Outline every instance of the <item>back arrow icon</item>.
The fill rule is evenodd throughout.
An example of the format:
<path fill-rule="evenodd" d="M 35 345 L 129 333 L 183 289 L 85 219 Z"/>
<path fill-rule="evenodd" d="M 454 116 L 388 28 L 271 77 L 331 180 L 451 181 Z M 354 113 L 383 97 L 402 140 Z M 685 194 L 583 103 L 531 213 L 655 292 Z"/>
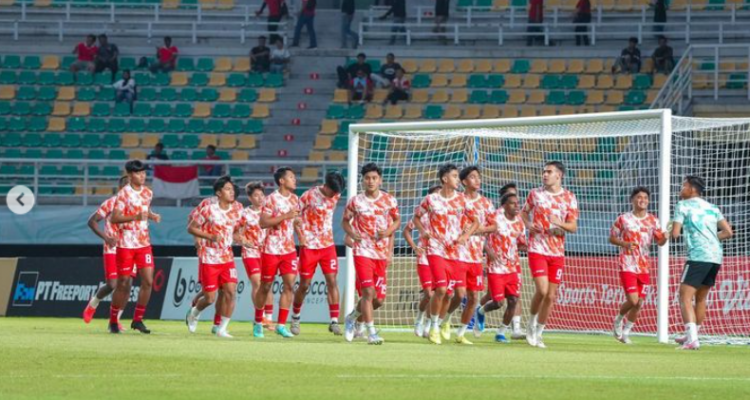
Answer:
<path fill-rule="evenodd" d="M 22 193 L 18 196 L 17 201 L 21 206 L 25 206 L 25 204 L 21 201 L 22 197 L 23 199 L 24 193 Z"/>

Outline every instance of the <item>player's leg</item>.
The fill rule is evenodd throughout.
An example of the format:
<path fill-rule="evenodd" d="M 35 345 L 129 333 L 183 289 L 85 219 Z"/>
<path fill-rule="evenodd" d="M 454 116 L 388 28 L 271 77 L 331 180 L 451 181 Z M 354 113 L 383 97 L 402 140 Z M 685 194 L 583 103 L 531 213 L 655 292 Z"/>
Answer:
<path fill-rule="evenodd" d="M 299 258 L 299 271 L 300 279 L 299 284 L 294 294 L 292 312 L 291 333 L 295 335 L 300 335 L 300 328 L 301 310 L 318 264 L 318 256 L 319 252 L 315 250 L 307 248 L 301 248 Z"/>
<path fill-rule="evenodd" d="M 223 307 L 224 296 L 223 293 L 224 287 L 220 283 L 216 299 L 214 316 L 213 320 L 212 333 L 215 334 L 219 331 L 219 327 L 221 324 L 222 316 L 221 311 Z"/>
<path fill-rule="evenodd" d="M 233 263 L 222 273 L 221 285 L 221 289 L 219 293 L 220 300 L 217 300 L 217 307 L 220 311 L 221 318 L 219 327 L 216 333 L 217 337 L 228 338 L 232 338 L 227 329 L 235 308 L 236 302 L 237 272 L 236 274 Z M 227 278 L 226 274 L 230 274 Z"/>
<path fill-rule="evenodd" d="M 131 276 L 134 266 L 134 253 L 132 249 L 117 248 L 116 262 L 117 266 L 117 284 L 112 296 L 112 300 L 110 310 L 109 331 L 112 333 L 120 333 L 119 317 L 127 302 L 130 295 L 132 276 Z"/>
<path fill-rule="evenodd" d="M 687 339 L 685 345 L 696 342 L 697 338 L 696 309 L 693 305 L 693 298 L 695 297 L 697 290 L 696 288 L 684 283 L 680 285 L 679 292 L 681 313 L 685 329 L 685 335 Z"/>
<path fill-rule="evenodd" d="M 518 283 L 518 294 L 516 302 L 516 305 L 512 319 L 512 339 L 521 339 L 525 337 L 525 333 L 523 331 L 521 327 L 521 321 L 522 317 L 523 309 L 520 296 L 520 289 L 522 284 L 520 276 L 519 274 Z"/>
<path fill-rule="evenodd" d="M 374 311 L 373 307 L 373 303 L 375 296 L 375 288 L 372 286 L 362 287 L 362 295 L 360 303 L 360 307 L 363 321 L 368 331 L 369 336 L 377 336 L 377 331 L 375 330 L 374 323 L 373 313 Z M 379 343 L 372 343 L 375 344 L 381 344 Z M 368 341 L 369 344 L 369 338 Z"/>
<path fill-rule="evenodd" d="M 296 278 L 296 273 L 282 273 L 282 280 L 283 284 L 282 286 L 279 301 L 279 312 L 276 329 L 276 333 L 285 338 L 290 338 L 294 336 L 287 328 L 286 325 L 287 320 L 294 296 L 294 285 Z M 291 263 L 291 260 L 286 262 Z"/>
<path fill-rule="evenodd" d="M 104 261 L 105 279 L 105 285 L 99 288 L 95 294 L 89 301 L 84 310 L 83 317 L 84 322 L 88 324 L 93 318 L 100 301 L 104 299 L 108 296 L 113 293 L 117 285 L 117 267 L 116 254 L 104 254 L 103 261 Z"/>
<path fill-rule="evenodd" d="M 440 257 L 432 256 L 428 256 L 429 264 L 431 270 L 434 290 L 430 301 L 429 308 L 431 323 L 431 329 L 429 335 L 429 340 L 437 345 L 442 342 L 439 330 L 441 309 L 445 300 L 448 288 L 448 281 L 446 267 L 446 260 Z"/>
<path fill-rule="evenodd" d="M 142 248 L 136 250 L 134 259 L 140 280 L 140 288 L 137 303 L 135 309 L 134 316 L 131 324 L 131 328 L 139 331 L 147 335 L 152 332 L 147 328 L 143 322 L 147 307 L 152 291 L 154 272 L 154 266 L 152 250 L 150 246 Z"/>
<path fill-rule="evenodd" d="M 372 295 L 372 307 L 370 311 L 372 313 L 384 305 L 386 296 L 387 280 L 387 276 L 386 272 L 387 264 L 387 260 L 374 260 L 374 283 Z M 380 345 L 380 344 L 384 343 L 384 338 L 380 337 L 375 327 L 374 318 L 374 314 L 365 317 L 365 328 L 368 334 L 368 344 Z M 366 307 L 363 304 L 363 309 Z"/>
<path fill-rule="evenodd" d="M 267 329 L 271 330 L 275 330 L 275 325 L 273 322 L 273 316 L 274 304 L 273 291 L 268 291 L 265 307 L 265 310 L 263 318 L 263 326 Z"/>
<path fill-rule="evenodd" d="M 417 337 L 423 337 L 425 331 L 429 331 L 430 327 L 430 321 L 427 317 L 428 313 L 429 304 L 432 294 L 432 277 L 429 265 L 423 265 L 417 265 L 417 272 L 421 287 L 422 287 L 422 295 L 419 303 L 418 304 L 418 313 L 414 325 L 414 332 Z"/>
<path fill-rule="evenodd" d="M 469 340 L 465 338 L 465 333 L 467 329 L 469 320 L 471 317 L 471 313 L 465 321 L 462 314 L 460 322 L 461 323 L 457 331 L 457 335 L 455 341 L 460 344 L 473 344 Z M 455 288 L 455 298 L 459 298 L 459 306 L 462 300 L 467 297 L 467 290 L 464 283 L 464 285 Z"/>
<path fill-rule="evenodd" d="M 622 340 L 623 332 L 623 323 L 626 316 L 630 313 L 632 309 L 638 305 L 638 288 L 639 284 L 635 273 L 622 271 L 619 273 L 621 284 L 626 296 L 625 301 L 619 306 L 619 311 L 614 320 L 613 329 L 613 334 L 616 339 L 620 341 Z"/>
<path fill-rule="evenodd" d="M 339 325 L 340 307 L 340 295 L 338 285 L 337 273 L 327 273 L 324 274 L 327 290 L 327 298 L 329 306 L 329 318 L 330 316 L 329 332 L 330 332 L 337 336 L 342 335 L 342 331 Z"/>
<path fill-rule="evenodd" d="M 682 349 L 694 350 L 699 348 L 697 320 L 697 312 L 700 308 L 705 319 L 705 299 L 709 290 L 705 291 L 703 302 L 699 307 L 697 296 L 698 291 L 704 287 L 710 288 L 714 284 L 716 273 L 718 273 L 718 265 L 714 271 L 714 264 L 700 263 L 688 261 L 685 266 L 682 277 L 679 291 L 681 312 L 685 328 L 685 340 Z M 695 307 L 693 304 L 694 297 L 696 301 Z"/>
<path fill-rule="evenodd" d="M 484 319 L 478 320 L 474 318 L 479 302 L 481 293 L 484 289 L 483 268 L 481 263 L 468 264 L 468 270 L 466 276 L 466 299 L 461 317 L 462 324 L 466 324 L 468 328 L 480 332 L 484 331 Z"/>
<path fill-rule="evenodd" d="M 530 345 L 535 346 L 535 336 L 538 320 L 538 316 L 543 300 L 547 295 L 549 288 L 549 268 L 546 257 L 542 255 L 534 253 L 529 253 L 528 258 L 529 266 L 535 285 L 535 292 L 531 300 L 530 311 L 530 316 L 526 334 L 527 341 Z"/>
<path fill-rule="evenodd" d="M 253 300 L 255 308 L 253 336 L 257 338 L 264 338 L 263 326 L 263 322 L 266 303 L 271 293 L 272 286 L 278 269 L 278 260 L 275 256 L 267 254 L 261 254 L 261 283 Z"/>
<path fill-rule="evenodd" d="M 508 295 L 507 294 L 506 299 L 507 306 L 503 316 L 503 320 L 500 326 L 495 337 L 496 342 L 503 343 L 508 343 L 509 341 L 506 334 L 511 327 L 512 320 L 515 314 L 515 310 L 518 306 L 518 296 Z"/>
<path fill-rule="evenodd" d="M 721 266 L 718 264 L 710 264 L 710 270 L 703 280 L 702 284 L 696 291 L 695 309 L 696 319 L 696 334 L 699 334 L 702 325 L 705 319 L 707 310 L 707 298 L 711 288 L 715 285 L 715 281 Z"/>

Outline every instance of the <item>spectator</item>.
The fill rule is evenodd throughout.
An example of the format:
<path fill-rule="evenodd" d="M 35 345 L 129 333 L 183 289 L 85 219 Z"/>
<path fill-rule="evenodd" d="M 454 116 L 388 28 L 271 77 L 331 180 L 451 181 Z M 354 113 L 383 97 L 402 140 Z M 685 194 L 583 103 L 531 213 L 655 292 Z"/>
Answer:
<path fill-rule="evenodd" d="M 670 74 L 675 64 L 672 47 L 667 44 L 668 41 L 666 37 L 662 35 L 658 40 L 658 47 L 654 51 L 652 55 L 653 65 L 654 70 L 653 72 L 666 74 Z"/>
<path fill-rule="evenodd" d="M 266 7 L 268 7 L 267 30 L 270 35 L 270 44 L 273 46 L 280 37 L 276 32 L 278 31 L 280 22 L 286 11 L 288 13 L 284 0 L 264 0 L 260 9 L 256 12 L 256 16 L 261 15 Z"/>
<path fill-rule="evenodd" d="M 111 71 L 112 82 L 114 82 L 118 69 L 118 62 L 119 50 L 116 45 L 108 42 L 108 38 L 104 33 L 98 36 L 99 45 L 95 61 L 95 73 L 100 73 L 107 69 Z"/>
<path fill-rule="evenodd" d="M 370 102 L 373 96 L 374 86 L 372 81 L 366 74 L 364 70 L 358 70 L 357 74 L 354 79 L 351 80 L 349 95 L 349 105 L 354 101 L 358 101 L 362 104 L 365 102 Z"/>
<path fill-rule="evenodd" d="M 341 6 L 342 19 L 341 20 L 341 48 L 343 49 L 347 48 L 347 40 L 350 36 L 353 40 L 353 49 L 357 48 L 359 44 L 359 35 L 351 30 L 351 25 L 353 21 L 355 12 L 355 0 L 343 0 Z"/>
<path fill-rule="evenodd" d="M 98 49 L 96 45 L 96 35 L 88 35 L 85 41 L 78 44 L 74 49 L 72 53 L 77 55 L 77 60 L 71 64 L 70 69 L 71 72 L 75 73 L 81 70 L 85 70 L 89 72 L 94 72 L 95 68 L 95 59 Z"/>
<path fill-rule="evenodd" d="M 223 171 L 222 165 L 216 164 L 210 165 L 203 165 L 202 167 L 205 175 L 212 176 L 221 176 Z M 206 148 L 206 155 L 203 160 L 221 160 L 221 157 L 216 154 L 216 147 L 212 145 L 208 145 Z"/>
<path fill-rule="evenodd" d="M 407 101 L 409 98 L 410 85 L 410 81 L 405 77 L 404 69 L 400 68 L 396 70 L 396 75 L 392 81 L 387 99 L 383 102 L 384 106 L 389 101 L 392 105 L 396 105 L 398 101 Z"/>
<path fill-rule="evenodd" d="M 317 40 L 314 27 L 315 13 L 317 2 L 317 0 L 302 0 L 302 7 L 295 28 L 292 47 L 298 47 L 303 26 L 306 27 L 309 38 L 309 45 L 308 49 L 313 49 L 317 47 Z"/>
<path fill-rule="evenodd" d="M 151 153 L 147 156 L 147 160 L 169 160 L 169 159 L 168 155 L 164 152 L 164 147 L 163 143 L 159 142 L 155 146 Z"/>
<path fill-rule="evenodd" d="M 391 82 L 395 79 L 397 70 L 402 68 L 401 65 L 395 62 L 395 57 L 393 53 L 389 53 L 386 57 L 386 62 L 381 66 L 379 74 L 371 74 L 371 79 L 381 87 L 386 88 L 390 86 Z"/>
<path fill-rule="evenodd" d="M 530 34 L 527 38 L 527 46 L 533 46 L 535 43 L 540 42 L 544 45 L 544 37 L 538 34 L 544 31 L 542 26 L 538 25 L 543 23 L 543 18 L 544 0 L 529 0 L 528 11 L 528 23 L 527 32 Z"/>
<path fill-rule="evenodd" d="M 271 63 L 270 65 L 270 69 L 272 73 L 284 73 L 287 69 L 288 65 L 291 61 L 291 57 L 289 51 L 285 48 L 283 38 L 279 38 L 276 42 L 276 46 L 271 52 L 270 59 Z"/>
<path fill-rule="evenodd" d="M 271 50 L 266 45 L 266 37 L 261 35 L 258 39 L 258 45 L 251 49 L 250 57 L 251 61 L 252 71 L 258 73 L 264 73 L 269 72 L 270 68 L 270 58 Z"/>
<path fill-rule="evenodd" d="M 658 34 L 664 31 L 664 25 L 667 21 L 667 9 L 666 0 L 657 0 L 653 3 L 654 9 L 654 32 Z"/>
<path fill-rule="evenodd" d="M 338 83 L 338 87 L 342 89 L 351 87 L 349 85 L 352 79 L 357 76 L 358 70 L 363 70 L 369 78 L 372 72 L 371 67 L 366 61 L 366 55 L 363 53 L 359 53 L 357 56 L 357 61 L 345 68 L 341 66 L 337 67 Z"/>
<path fill-rule="evenodd" d="M 591 5 L 590 0 L 578 0 L 576 7 L 576 12 L 573 23 L 577 24 L 575 28 L 576 36 L 576 46 L 589 46 L 588 24 L 591 24 Z"/>
<path fill-rule="evenodd" d="M 396 41 L 399 32 L 405 36 L 406 30 L 405 26 L 406 16 L 406 4 L 405 0 L 393 0 L 391 3 L 391 7 L 387 13 L 379 19 L 384 20 L 388 18 L 388 16 L 393 15 L 393 24 L 391 29 L 392 35 L 390 41 L 390 45 L 394 45 Z"/>
<path fill-rule="evenodd" d="M 446 32 L 444 24 L 448 21 L 450 8 L 450 0 L 435 0 L 435 26 L 433 32 L 438 34 Z M 444 35 L 440 35 L 439 39 L 443 44 L 447 44 L 447 39 Z"/>
<path fill-rule="evenodd" d="M 621 54 L 612 68 L 612 73 L 620 72 L 632 74 L 639 73 L 641 66 L 641 52 L 637 47 L 638 39 L 634 37 L 630 37 L 628 47 L 622 50 Z"/>
<path fill-rule="evenodd" d="M 131 78 L 131 71 L 127 69 L 123 71 L 122 78 L 113 84 L 113 88 L 116 90 L 116 103 L 125 102 L 129 104 L 131 114 L 133 109 L 133 103 L 136 97 L 136 84 L 135 80 Z"/>
<path fill-rule="evenodd" d="M 170 72 L 175 69 L 177 57 L 179 52 L 177 47 L 172 45 L 172 41 L 171 37 L 168 36 L 164 37 L 164 45 L 160 47 L 157 47 L 157 61 L 150 66 L 151 73 L 161 72 L 166 73 Z"/>

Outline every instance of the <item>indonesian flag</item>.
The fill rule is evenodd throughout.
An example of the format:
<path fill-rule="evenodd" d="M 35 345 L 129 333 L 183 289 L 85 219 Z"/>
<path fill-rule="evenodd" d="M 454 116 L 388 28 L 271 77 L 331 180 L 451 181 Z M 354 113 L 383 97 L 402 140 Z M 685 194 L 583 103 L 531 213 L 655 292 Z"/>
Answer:
<path fill-rule="evenodd" d="M 154 175 L 153 189 L 154 197 L 177 199 L 182 199 L 198 197 L 199 195 L 198 166 L 178 166 L 156 165 L 154 168 Z"/>

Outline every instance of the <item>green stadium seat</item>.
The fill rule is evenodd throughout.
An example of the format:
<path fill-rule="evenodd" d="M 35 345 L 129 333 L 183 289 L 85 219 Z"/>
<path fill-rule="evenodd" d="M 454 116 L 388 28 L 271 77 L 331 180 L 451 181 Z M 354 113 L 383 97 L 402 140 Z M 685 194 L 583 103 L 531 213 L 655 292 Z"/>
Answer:
<path fill-rule="evenodd" d="M 271 88 L 275 88 L 282 87 L 284 83 L 283 82 L 283 76 L 282 74 L 278 74 L 270 73 L 266 78 L 265 82 L 265 86 Z"/>
<path fill-rule="evenodd" d="M 83 150 L 79 149 L 71 149 L 66 152 L 66 158 L 69 159 L 84 159 L 85 157 Z"/>
<path fill-rule="evenodd" d="M 54 176 L 58 175 L 58 167 L 54 165 L 42 165 L 39 170 L 39 174 L 42 176 Z"/>
<path fill-rule="evenodd" d="M 188 158 L 188 153 L 182 150 L 176 150 L 178 151 L 173 151 L 170 158 L 173 160 L 187 160 Z"/>
<path fill-rule="evenodd" d="M 176 89 L 172 88 L 163 88 L 159 91 L 158 98 L 161 101 L 169 102 L 172 102 L 176 101 L 178 97 Z"/>
<path fill-rule="evenodd" d="M 168 123 L 166 129 L 167 132 L 174 133 L 182 133 L 186 131 L 186 125 L 184 120 L 182 119 L 171 119 Z M 180 106 L 178 103 L 178 107 Z"/>
<path fill-rule="evenodd" d="M 157 99 L 157 93 L 155 88 L 149 87 L 145 87 L 147 88 L 141 88 L 138 92 L 138 101 L 145 101 L 149 102 L 154 101 Z"/>
<path fill-rule="evenodd" d="M 91 118 L 90 120 L 89 118 L 88 130 L 89 132 L 102 133 L 107 131 L 107 122 L 105 119 L 97 118 Z"/>
<path fill-rule="evenodd" d="M 62 137 L 60 134 L 52 133 L 48 133 L 44 135 L 44 137 L 42 145 L 45 147 L 52 148 L 58 148 L 62 146 Z"/>
<path fill-rule="evenodd" d="M 485 76 L 483 75 L 471 75 L 468 80 L 467 86 L 470 88 L 483 88 L 487 87 L 487 80 Z"/>
<path fill-rule="evenodd" d="M 263 132 L 263 124 L 262 120 L 252 119 L 247 121 L 246 127 L 244 133 L 251 134 L 259 134 Z"/>
<path fill-rule="evenodd" d="M 164 85 L 157 85 L 153 82 L 151 73 L 140 72 L 142 73 L 137 73 L 133 74 L 133 77 L 138 86 L 143 87 L 154 85 L 159 86 L 166 86 Z M 158 74 L 153 76 L 155 81 L 156 77 L 164 74 Z M 167 80 L 167 86 L 169 83 Z M 168 81 L 168 76 L 167 79 Z"/>
<path fill-rule="evenodd" d="M 109 148 L 119 148 L 121 145 L 121 137 L 118 135 L 105 135 L 102 140 L 102 144 L 101 142 L 102 147 Z"/>
<path fill-rule="evenodd" d="M 546 100 L 546 104 L 551 105 L 564 105 L 566 102 L 566 95 L 564 91 L 554 90 L 548 93 Z"/>
<path fill-rule="evenodd" d="M 226 83 L 228 87 L 240 87 L 245 86 L 246 81 L 245 76 L 244 74 L 234 73 L 233 73 L 228 76 Z"/>
<path fill-rule="evenodd" d="M 22 138 L 20 134 L 16 133 L 7 133 L 3 135 L 3 146 L 6 147 L 20 147 L 22 142 Z"/>
<path fill-rule="evenodd" d="M 192 86 L 196 86 L 200 87 L 207 86 L 209 81 L 209 76 L 205 73 L 199 72 L 195 72 L 197 73 L 193 73 L 190 79 L 190 85 Z"/>
<path fill-rule="evenodd" d="M 20 69 L 21 67 L 21 57 L 18 55 L 6 55 L 3 59 L 3 61 L 2 66 L 7 69 Z"/>
<path fill-rule="evenodd" d="M 86 148 L 95 148 L 100 147 L 101 143 L 99 135 L 93 134 L 86 134 L 82 136 L 81 145 L 81 147 Z"/>
<path fill-rule="evenodd" d="M 9 149 L 5 150 L 4 157 L 9 158 L 22 158 L 23 156 L 20 150 L 21 149 L 17 149 L 13 148 L 15 149 Z M 28 166 L 26 167 L 31 167 L 31 174 L 28 175 L 33 175 L 34 171 L 33 170 L 34 166 Z M 19 173 L 23 173 L 20 170 Z"/>
<path fill-rule="evenodd" d="M 106 87 L 100 87 L 96 95 L 98 101 L 114 101 L 116 97 L 116 92 L 114 88 L 108 86 Z M 80 90 L 84 89 L 83 87 L 82 89 L 78 89 Z"/>
<path fill-rule="evenodd" d="M 31 104 L 27 102 L 16 102 L 12 107 L 12 114 L 18 116 L 27 116 L 31 114 Z"/>
<path fill-rule="evenodd" d="M 130 104 L 129 104 L 125 102 L 121 102 L 116 104 L 112 113 L 113 116 L 120 117 L 127 117 L 131 115 L 131 111 Z"/>
<path fill-rule="evenodd" d="M 443 112 L 444 112 L 442 107 L 438 105 L 429 105 L 425 107 L 424 113 L 424 117 L 427 119 L 438 119 L 442 118 Z"/>
<path fill-rule="evenodd" d="M 207 122 L 206 127 L 206 132 L 209 133 L 219 134 L 220 133 L 224 133 L 225 129 L 224 121 L 220 119 L 212 119 Z"/>
<path fill-rule="evenodd" d="M 75 75 L 72 72 L 66 71 L 62 71 L 57 73 L 56 78 L 56 84 L 60 86 L 70 86 L 76 83 Z"/>
<path fill-rule="evenodd" d="M 52 112 L 52 106 L 50 103 L 46 102 L 37 102 L 33 107 L 31 111 L 31 114 L 37 116 L 47 116 L 51 114 Z"/>
<path fill-rule="evenodd" d="M 531 65 L 530 61 L 525 59 L 516 59 L 513 64 L 511 69 L 511 73 L 518 74 L 526 74 L 530 71 Z"/>
<path fill-rule="evenodd" d="M 26 130 L 26 120 L 22 118 L 10 118 L 8 121 L 7 129 L 12 132 L 20 132 Z"/>
<path fill-rule="evenodd" d="M 109 165 L 111 166 L 104 166 L 101 171 L 104 176 L 111 177 L 118 177 L 122 175 L 122 173 L 120 167 Z"/>
<path fill-rule="evenodd" d="M 348 137 L 344 136 L 336 136 L 333 141 L 331 146 L 331 150 L 340 151 L 347 151 L 348 149 L 348 141 L 349 143 Z"/>
<path fill-rule="evenodd" d="M 47 129 L 48 123 L 46 118 L 44 117 L 32 117 L 29 122 L 28 126 L 28 130 L 34 132 L 43 132 Z"/>
<path fill-rule="evenodd" d="M 111 133 L 123 133 L 127 131 L 127 124 L 125 120 L 120 118 L 113 118 L 108 120 L 108 127 L 107 131 Z"/>
<path fill-rule="evenodd" d="M 64 153 L 62 149 L 49 149 L 45 154 L 45 158 L 48 159 L 64 159 L 65 157 Z"/>
<path fill-rule="evenodd" d="M 652 79 L 650 75 L 643 74 L 635 75 L 632 88 L 635 90 L 647 90 L 651 88 L 652 84 Z"/>
<path fill-rule="evenodd" d="M 151 85 L 158 86 L 169 86 L 171 82 L 171 79 L 169 75 L 165 73 L 157 73 L 157 74 L 152 77 L 154 78 L 151 78 Z M 138 80 L 136 80 L 136 82 L 141 82 Z"/>
<path fill-rule="evenodd" d="M 102 160 L 107 159 L 106 153 L 101 149 L 93 149 L 88 152 L 87 157 L 87 158 L 97 160 Z"/>
<path fill-rule="evenodd" d="M 18 90 L 16 94 L 16 100 L 23 100 L 21 101 L 34 100 L 37 96 L 37 92 L 36 88 L 28 86 L 21 86 Z"/>
<path fill-rule="evenodd" d="M 42 159 L 42 150 L 40 149 L 27 149 L 24 153 L 24 157 L 26 158 L 37 159 Z"/>
<path fill-rule="evenodd" d="M 166 124 L 164 120 L 162 119 L 150 119 L 147 123 L 146 127 L 146 131 L 148 132 L 155 133 L 159 133 L 164 132 L 166 128 Z"/>
<path fill-rule="evenodd" d="M 488 102 L 489 102 L 489 96 L 486 90 L 473 90 L 470 95 L 469 99 L 469 103 L 474 104 L 484 104 Z"/>
<path fill-rule="evenodd" d="M 213 109 L 212 116 L 216 118 L 229 118 L 231 115 L 231 108 L 229 104 L 216 104 Z"/>
<path fill-rule="evenodd" d="M 85 101 L 89 102 L 95 100 L 97 94 L 95 89 L 93 88 L 79 88 L 76 93 L 76 99 L 79 101 Z"/>
<path fill-rule="evenodd" d="M 540 87 L 541 86 L 542 89 L 556 89 L 560 87 L 560 77 L 557 75 L 549 75 L 549 74 L 543 76 Z"/>
<path fill-rule="evenodd" d="M 62 165 L 60 169 L 60 174 L 64 176 L 76 176 L 80 175 L 82 171 L 76 166 L 74 165 Z M 60 192 L 55 191 L 58 193 Z"/>
<path fill-rule="evenodd" d="M 239 102 L 243 102 L 250 103 L 257 101 L 258 96 L 257 94 L 257 90 L 253 89 L 246 88 L 241 90 L 237 97 L 237 101 Z"/>
<path fill-rule="evenodd" d="M 89 178 L 96 177 L 101 177 L 103 176 L 102 169 L 101 167 L 91 165 L 87 167 Z"/>
<path fill-rule="evenodd" d="M 76 85 L 79 86 L 89 86 L 93 84 L 94 83 L 94 79 L 92 74 L 87 72 L 78 72 L 76 76 Z"/>
<path fill-rule="evenodd" d="M 16 167 L 12 165 L 1 165 L 0 168 L 0 176 L 9 176 L 16 175 L 17 171 Z M 8 192 L 3 192 L 3 194 L 7 193 Z"/>
<path fill-rule="evenodd" d="M 176 67 L 177 71 L 194 71 L 195 69 L 195 64 L 193 59 L 191 58 L 178 58 Z"/>
<path fill-rule="evenodd" d="M 23 61 L 22 68 L 25 69 L 36 70 L 40 68 L 41 68 L 41 60 L 39 56 L 25 56 Z"/>
<path fill-rule="evenodd" d="M 200 91 L 198 95 L 198 101 L 205 102 L 214 102 L 218 100 L 219 96 L 219 94 L 217 90 L 213 88 L 205 88 Z"/>
<path fill-rule="evenodd" d="M 140 117 L 148 117 L 152 115 L 151 105 L 146 103 L 135 103 L 133 110 L 133 116 Z"/>
<path fill-rule="evenodd" d="M 146 132 L 146 124 L 145 120 L 138 118 L 131 118 L 128 122 L 128 131 L 134 133 L 142 133 Z"/>
<path fill-rule="evenodd" d="M 230 133 L 237 134 L 243 133 L 245 129 L 243 125 L 243 121 L 237 119 L 233 119 L 228 121 L 227 120 L 226 129 L 226 133 Z"/>
<path fill-rule="evenodd" d="M 187 136 L 183 136 L 181 146 L 182 148 L 186 148 L 190 149 L 199 147 L 201 141 L 200 136 L 196 135 L 185 135 Z"/>
<path fill-rule="evenodd" d="M 168 103 L 159 103 L 154 106 L 153 111 L 151 114 L 154 117 L 167 118 L 172 116 L 172 108 L 170 104 Z"/>
<path fill-rule="evenodd" d="M 583 105 L 586 101 L 587 96 L 586 95 L 585 91 L 575 90 L 577 91 L 573 91 L 569 92 L 567 102 L 568 105 L 575 106 Z"/>
<path fill-rule="evenodd" d="M 50 71 L 40 71 L 37 77 L 39 86 L 40 85 L 46 86 L 50 86 L 55 85 L 56 81 L 56 77 L 54 72 Z"/>
<path fill-rule="evenodd" d="M 189 133 L 195 133 L 197 134 L 202 133 L 206 130 L 205 121 L 201 119 L 190 119 L 187 125 L 186 131 Z"/>
<path fill-rule="evenodd" d="M 735 73 L 730 75 L 727 81 L 726 86 L 727 89 L 745 89 L 748 79 L 747 74 L 741 74 Z"/>
<path fill-rule="evenodd" d="M 498 88 L 503 87 L 505 83 L 505 79 L 504 75 L 494 74 L 490 74 L 492 75 L 488 75 L 486 83 L 487 87 L 492 88 Z"/>
<path fill-rule="evenodd" d="M 560 80 L 559 84 L 559 88 L 569 90 L 576 89 L 578 86 L 579 81 L 579 77 L 576 75 L 563 75 Z"/>
<path fill-rule="evenodd" d="M 262 74 L 252 73 L 247 77 L 246 85 L 249 87 L 262 87 L 264 84 L 264 80 Z"/>
<path fill-rule="evenodd" d="M 346 113 L 346 109 L 344 106 L 336 104 L 331 104 L 328 108 L 326 115 L 326 119 L 341 119 L 345 117 Z"/>
<path fill-rule="evenodd" d="M 352 119 L 363 119 L 365 114 L 365 110 L 364 106 L 360 105 L 353 105 L 348 108 L 346 117 Z"/>
<path fill-rule="evenodd" d="M 47 87 L 41 87 L 38 92 L 37 99 L 43 101 L 52 101 L 56 99 L 57 97 L 57 89 L 54 87 L 45 86 Z"/>
<path fill-rule="evenodd" d="M 67 133 L 68 134 L 63 135 L 62 138 L 62 146 L 68 148 L 75 148 L 80 146 L 81 144 L 81 138 L 79 135 Z"/>
<path fill-rule="evenodd" d="M 18 79 L 17 75 L 15 71 L 10 71 L 6 70 L 4 71 L 0 71 L 0 84 L 11 85 L 16 84 Z"/>
<path fill-rule="evenodd" d="M 107 103 L 95 103 L 92 108 L 91 111 L 91 116 L 96 117 L 108 117 L 110 114 L 110 105 Z"/>
<path fill-rule="evenodd" d="M 197 100 L 197 90 L 193 88 L 185 88 L 180 91 L 180 100 L 186 102 L 193 102 Z"/>
<path fill-rule="evenodd" d="M 6 101 L 2 101 L 1 103 L 0 101 L 0 116 L 10 115 L 11 111 L 11 103 L 10 103 Z"/>
<path fill-rule="evenodd" d="M 509 97 L 507 91 L 503 90 L 493 90 L 490 96 L 490 103 L 495 104 L 503 104 L 507 103 Z"/>
<path fill-rule="evenodd" d="M 76 61 L 76 57 L 74 56 L 63 56 L 60 65 L 60 70 L 69 70 L 70 66 Z"/>
<path fill-rule="evenodd" d="M 180 137 L 177 135 L 169 134 L 165 134 L 164 136 L 163 134 L 161 141 L 167 149 L 168 148 L 176 148 L 180 147 L 181 143 Z"/>
<path fill-rule="evenodd" d="M 709 0 L 707 6 L 706 4 L 705 10 L 714 11 L 721 11 L 723 10 L 725 6 L 726 0 Z"/>
<path fill-rule="evenodd" d="M 136 59 L 132 57 L 120 57 L 119 60 L 119 68 L 122 70 L 135 70 L 137 65 Z"/>
<path fill-rule="evenodd" d="M 187 118 L 193 115 L 193 108 L 191 104 L 185 103 L 178 103 L 175 107 L 175 109 L 173 115 L 176 117 L 183 118 Z"/>
<path fill-rule="evenodd" d="M 111 150 L 110 149 L 108 158 L 111 160 L 127 160 L 128 156 L 125 150 Z"/>
<path fill-rule="evenodd" d="M 36 133 L 28 133 L 22 136 L 22 146 L 27 147 L 41 147 L 42 143 L 42 138 L 40 134 Z"/>
<path fill-rule="evenodd" d="M 23 71 L 19 73 L 18 78 L 18 84 L 25 85 L 36 85 L 37 83 L 37 76 L 36 72 L 30 71 Z"/>
<path fill-rule="evenodd" d="M 423 74 L 416 74 L 412 80 L 412 87 L 415 88 L 427 88 L 430 86 L 431 82 L 431 78 L 429 75 Z"/>
<path fill-rule="evenodd" d="M 99 73 L 94 76 L 94 84 L 100 86 L 107 86 L 112 84 L 112 77 L 110 73 Z"/>
<path fill-rule="evenodd" d="M 205 72 L 209 72 L 214 70 L 214 60 L 211 58 L 200 58 L 197 63 L 195 69 L 199 71 Z"/>
<path fill-rule="evenodd" d="M 249 105 L 243 104 L 236 104 L 232 112 L 231 117 L 234 118 L 238 118 L 245 119 L 250 118 L 250 116 L 252 111 Z"/>
<path fill-rule="evenodd" d="M 625 97 L 624 102 L 625 105 L 640 105 L 644 103 L 646 99 L 646 95 L 644 91 L 639 91 L 633 90 L 635 91 L 628 92 Z"/>

